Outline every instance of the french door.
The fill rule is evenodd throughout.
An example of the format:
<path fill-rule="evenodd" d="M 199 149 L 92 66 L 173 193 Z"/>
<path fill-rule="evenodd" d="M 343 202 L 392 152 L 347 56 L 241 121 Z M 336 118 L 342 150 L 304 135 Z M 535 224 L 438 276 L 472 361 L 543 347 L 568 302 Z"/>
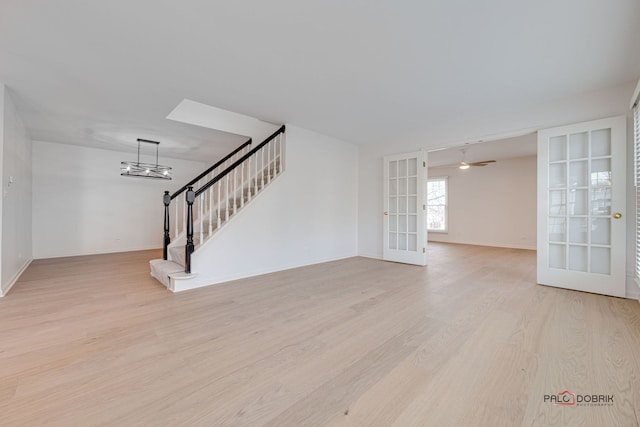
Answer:
<path fill-rule="evenodd" d="M 426 176 L 426 153 L 420 152 L 384 157 L 384 201 L 383 224 L 383 259 L 385 260 L 420 265 L 426 265 L 426 246 L 424 196 L 424 188 Z"/>
<path fill-rule="evenodd" d="M 626 173 L 625 168 L 626 146 L 626 118 L 622 116 L 543 130 L 538 133 L 538 197 L 537 280 L 539 284 L 621 297 L 625 297 L 625 223 Z"/>

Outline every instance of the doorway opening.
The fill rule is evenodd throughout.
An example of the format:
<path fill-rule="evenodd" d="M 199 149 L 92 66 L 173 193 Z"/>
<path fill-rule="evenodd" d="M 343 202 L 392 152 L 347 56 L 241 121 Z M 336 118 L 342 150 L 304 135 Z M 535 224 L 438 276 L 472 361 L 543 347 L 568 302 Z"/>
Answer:
<path fill-rule="evenodd" d="M 536 250 L 537 222 L 537 134 L 533 132 L 525 135 L 446 148 L 428 152 L 428 180 L 425 197 L 427 206 L 426 224 L 428 241 L 532 250 Z"/>

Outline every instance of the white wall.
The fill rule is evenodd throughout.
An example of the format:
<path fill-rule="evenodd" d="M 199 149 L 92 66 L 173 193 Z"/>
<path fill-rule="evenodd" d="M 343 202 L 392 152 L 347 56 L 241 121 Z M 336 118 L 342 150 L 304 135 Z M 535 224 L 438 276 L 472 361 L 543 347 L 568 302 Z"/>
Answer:
<path fill-rule="evenodd" d="M 207 167 L 204 163 L 172 159 L 160 159 L 162 163 L 173 167 L 173 181 L 120 177 L 120 161 L 135 160 L 132 154 L 63 144 L 33 141 L 33 255 L 35 259 L 45 258 L 139 250 L 162 247 L 163 211 L 162 195 L 164 190 L 175 191 Z"/>
<path fill-rule="evenodd" d="M 350 257 L 357 255 L 357 209 L 358 149 L 355 145 L 287 124 L 286 137 L 286 171 L 203 247 L 195 253 L 192 259 L 192 271 L 199 275 L 193 284 L 211 284 L 305 265 Z"/>
<path fill-rule="evenodd" d="M 536 220 L 537 202 L 536 198 L 537 160 L 536 156 L 500 160 L 485 167 L 473 167 L 467 170 L 461 170 L 457 167 L 429 169 L 429 177 L 448 176 L 448 233 L 429 233 L 428 237 L 429 241 L 434 241 L 527 249 L 536 249 Z"/>
<path fill-rule="evenodd" d="M 0 130 L 2 161 L 2 185 L 1 220 L 2 224 L 1 241 L 1 273 L 0 296 L 5 294 L 32 260 L 32 233 L 31 224 L 32 208 L 31 197 L 32 187 L 31 164 L 31 142 L 24 125 L 10 97 L 9 92 L 4 86 L 0 84 L 0 113 L 1 121 Z"/>
<path fill-rule="evenodd" d="M 458 122 L 444 123 L 423 135 L 403 138 L 396 141 L 361 147 L 359 151 L 359 169 L 358 242 L 360 255 L 376 258 L 382 258 L 382 159 L 387 155 L 409 152 L 431 147 L 455 146 L 462 142 L 481 139 L 489 139 L 493 136 L 510 134 L 523 129 L 534 130 L 608 117 L 626 114 L 628 126 L 628 137 L 627 232 L 627 296 L 638 297 L 639 293 L 631 278 L 634 267 L 635 245 L 634 229 L 635 221 L 631 208 L 636 204 L 632 176 L 632 142 L 630 101 L 636 82 L 626 84 L 568 99 L 560 99 L 548 104 L 533 106 L 527 110 L 512 111 L 505 105 L 505 113 L 499 116 L 488 116 L 482 113 L 482 106 L 478 106 L 478 114 L 473 117 L 461 117 Z"/>

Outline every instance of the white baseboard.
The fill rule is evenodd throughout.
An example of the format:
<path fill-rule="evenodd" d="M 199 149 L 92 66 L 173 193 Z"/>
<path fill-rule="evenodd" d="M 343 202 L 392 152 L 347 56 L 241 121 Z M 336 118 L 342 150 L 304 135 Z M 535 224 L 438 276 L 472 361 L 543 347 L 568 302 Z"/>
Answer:
<path fill-rule="evenodd" d="M 79 256 L 100 255 L 117 253 L 136 252 L 150 250 L 162 250 L 162 246 L 159 247 L 157 243 L 152 245 L 148 245 L 138 247 L 124 248 L 98 249 L 94 250 L 69 251 L 57 253 L 34 254 L 33 259 L 39 260 L 42 259 L 49 259 L 73 257 Z"/>
<path fill-rule="evenodd" d="M 438 243 L 449 243 L 454 244 L 469 245 L 491 247 L 495 247 L 513 249 L 534 250 L 538 248 L 524 245 L 522 246 L 503 244 L 473 243 L 469 242 L 447 241 L 430 240 L 429 242 Z M 360 252 L 357 256 L 374 259 L 380 260 L 384 259 L 381 253 Z"/>
<path fill-rule="evenodd" d="M 447 243 L 468 245 L 503 248 L 514 249 L 533 250 L 537 250 L 537 247 L 528 245 L 507 244 L 488 242 L 474 242 L 462 241 L 446 240 L 442 240 L 430 239 L 429 242 L 440 243 Z"/>
<path fill-rule="evenodd" d="M 634 275 L 627 275 L 626 278 L 626 298 L 630 299 L 639 300 L 640 300 L 640 288 L 636 282 L 633 276 Z"/>
<path fill-rule="evenodd" d="M 22 274 L 26 270 L 33 260 L 33 258 L 30 258 L 26 260 L 26 261 L 17 272 L 10 280 L 8 285 L 6 289 L 3 289 L 2 285 L 1 287 L 0 285 L 0 297 L 4 297 L 18 280 Z"/>
<path fill-rule="evenodd" d="M 383 255 L 379 254 L 363 253 L 359 253 L 357 256 L 361 257 L 374 259 L 379 260 L 381 260 Z"/>

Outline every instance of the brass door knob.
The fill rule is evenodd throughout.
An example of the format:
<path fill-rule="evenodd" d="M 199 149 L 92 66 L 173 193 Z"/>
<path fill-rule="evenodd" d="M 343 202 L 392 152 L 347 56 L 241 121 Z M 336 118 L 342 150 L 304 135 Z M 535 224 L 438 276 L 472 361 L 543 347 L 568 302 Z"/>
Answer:
<path fill-rule="evenodd" d="M 388 212 L 386 211 L 385 210 L 384 215 L 388 215 Z"/>
<path fill-rule="evenodd" d="M 614 219 L 620 219 L 622 216 L 622 214 L 620 213 L 614 213 L 613 216 Z"/>

